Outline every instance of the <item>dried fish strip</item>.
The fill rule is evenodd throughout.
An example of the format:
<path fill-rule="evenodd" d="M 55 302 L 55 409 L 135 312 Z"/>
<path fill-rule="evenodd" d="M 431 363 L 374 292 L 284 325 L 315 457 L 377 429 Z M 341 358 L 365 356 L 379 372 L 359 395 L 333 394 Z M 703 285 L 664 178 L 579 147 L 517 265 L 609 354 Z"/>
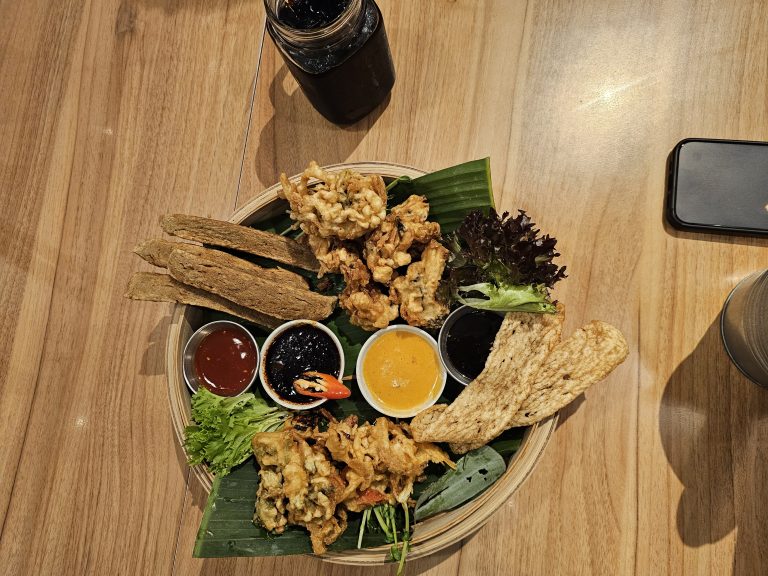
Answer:
<path fill-rule="evenodd" d="M 222 251 L 207 248 L 193 244 L 174 242 L 163 239 L 149 239 L 136 246 L 133 252 L 151 264 L 160 267 L 167 268 L 171 252 L 175 249 L 184 250 L 192 254 L 196 254 L 218 262 L 223 266 L 227 266 L 248 273 L 259 274 L 274 281 L 299 288 L 308 288 L 308 281 L 299 274 L 280 268 L 265 268 Z"/>
<path fill-rule="evenodd" d="M 256 274 L 247 273 L 226 267 L 215 261 L 181 250 L 173 250 L 169 259 L 168 268 L 170 273 L 177 281 L 214 293 L 235 303 L 284 320 L 302 319 L 321 320 L 330 315 L 336 303 L 336 298 L 322 295 L 305 289 L 299 289 L 275 282 Z"/>
<path fill-rule="evenodd" d="M 210 245 L 235 249 L 306 270 L 315 271 L 319 270 L 319 263 L 308 247 L 290 238 L 240 225 L 218 220 L 182 214 L 172 214 L 161 217 L 161 226 L 166 233 L 182 238 Z"/>
<path fill-rule="evenodd" d="M 125 296 L 134 300 L 165 302 L 171 302 L 204 307 L 229 314 L 267 328 L 273 329 L 281 324 L 282 320 L 258 312 L 236 304 L 218 296 L 178 282 L 166 274 L 142 272 L 138 272 L 131 277 Z"/>

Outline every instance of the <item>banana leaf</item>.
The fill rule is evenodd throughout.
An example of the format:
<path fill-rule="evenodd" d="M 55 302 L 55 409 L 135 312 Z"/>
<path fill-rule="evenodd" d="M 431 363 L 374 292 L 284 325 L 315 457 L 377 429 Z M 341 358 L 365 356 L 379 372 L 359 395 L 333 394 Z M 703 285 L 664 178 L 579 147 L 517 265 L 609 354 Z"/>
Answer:
<path fill-rule="evenodd" d="M 254 460 L 249 460 L 224 477 L 215 479 L 204 513 L 194 549 L 194 557 L 269 556 L 312 553 L 308 533 L 300 527 L 290 527 L 282 534 L 274 536 L 252 522 L 258 484 L 258 469 Z M 440 223 L 443 232 L 450 232 L 460 223 L 466 213 L 476 209 L 485 210 L 494 206 L 488 158 L 465 163 L 414 179 L 402 178 L 388 182 L 388 204 L 392 206 L 403 201 L 411 194 L 425 195 L 430 205 L 430 220 Z M 338 310 L 324 323 L 340 338 L 345 356 L 345 375 L 353 375 L 359 351 L 370 333 L 352 325 L 344 311 Z M 325 404 L 339 419 L 355 413 L 361 421 L 372 421 L 380 415 L 367 404 L 352 379 L 346 382 L 352 391 L 350 398 Z M 334 551 L 356 548 L 361 515 L 350 513 L 348 530 L 328 549 Z M 510 430 L 493 444 L 507 462 L 521 443 L 523 430 Z M 283 212 L 255 225 L 261 229 L 292 235 L 299 233 L 290 229 L 290 220 Z M 441 466 L 430 466 L 425 481 L 415 486 L 414 499 L 446 472 Z M 464 387 L 450 378 L 440 402 L 451 402 Z M 386 544 L 384 534 L 366 530 L 363 542 L 364 548 Z M 261 346 L 267 333 L 258 327 L 249 325 Z M 206 311 L 205 321 L 228 318 L 225 314 Z M 262 392 L 260 386 L 250 390 L 257 395 Z"/>
<path fill-rule="evenodd" d="M 486 158 L 468 162 L 425 175 L 414 179 L 403 177 L 393 181 L 388 188 L 389 192 L 388 205 L 393 206 L 406 200 L 411 194 L 424 195 L 430 204 L 430 220 L 440 223 L 442 233 L 452 232 L 461 222 L 467 213 L 473 210 L 480 210 L 487 212 L 488 208 L 495 207 L 490 174 L 490 159 Z"/>
<path fill-rule="evenodd" d="M 456 469 L 448 471 L 439 479 L 422 492 L 417 501 L 415 512 L 415 517 L 417 521 L 441 512 L 455 508 L 481 493 L 502 475 L 506 468 L 504 460 L 499 453 L 488 446 L 483 446 L 466 454 L 456 464 Z"/>

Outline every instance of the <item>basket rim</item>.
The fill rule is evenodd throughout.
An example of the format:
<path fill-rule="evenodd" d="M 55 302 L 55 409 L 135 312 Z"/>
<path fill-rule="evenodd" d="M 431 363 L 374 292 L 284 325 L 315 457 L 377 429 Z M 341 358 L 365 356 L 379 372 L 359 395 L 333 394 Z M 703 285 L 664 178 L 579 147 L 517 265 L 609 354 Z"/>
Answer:
<path fill-rule="evenodd" d="M 558 417 L 556 413 L 548 418 L 529 427 L 518 450 L 507 465 L 507 470 L 495 483 L 474 499 L 453 510 L 442 513 L 416 524 L 420 529 L 415 531 L 408 559 L 416 559 L 433 554 L 477 532 L 523 483 L 530 475 L 540 459 L 556 428 Z M 166 346 L 166 378 L 168 386 L 168 397 L 174 433 L 183 451 L 184 429 L 190 422 L 189 393 L 181 372 L 181 359 L 178 350 L 190 328 L 188 315 L 194 312 L 194 307 L 176 304 L 171 317 Z M 408 165 L 378 161 L 341 163 L 323 166 L 324 169 L 354 169 L 362 173 L 375 173 L 394 178 L 402 176 L 418 177 L 428 172 Z M 327 562 L 348 565 L 378 565 L 386 563 L 389 546 L 326 553 L 317 557 Z M 228 221 L 237 224 L 249 223 L 262 211 L 278 200 L 279 183 L 271 186 L 236 210 Z M 189 477 L 195 477 L 208 495 L 211 489 L 213 476 L 205 465 L 191 467 Z M 291 180 L 300 178 L 298 173 Z"/>

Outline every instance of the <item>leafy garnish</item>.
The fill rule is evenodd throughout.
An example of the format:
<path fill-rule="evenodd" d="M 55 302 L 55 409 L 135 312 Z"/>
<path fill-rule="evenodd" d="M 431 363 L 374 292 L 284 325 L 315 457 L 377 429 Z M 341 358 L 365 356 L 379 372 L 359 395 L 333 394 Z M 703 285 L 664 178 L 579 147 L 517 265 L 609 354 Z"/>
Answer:
<path fill-rule="evenodd" d="M 468 453 L 457 461 L 455 469 L 447 472 L 440 478 L 429 486 L 419 497 L 416 505 L 414 518 L 418 521 L 444 511 L 452 509 L 469 500 L 484 490 L 496 481 L 504 472 L 506 468 L 503 458 L 494 450 L 486 445 Z"/>
<path fill-rule="evenodd" d="M 251 440 L 256 433 L 277 430 L 281 428 L 285 419 L 290 415 L 287 411 L 268 406 L 264 400 L 256 397 L 251 393 L 245 393 L 235 397 L 220 397 L 204 388 L 200 388 L 192 397 L 192 418 L 195 423 L 186 427 L 184 445 L 190 466 L 206 462 L 215 476 L 227 475 L 230 470 L 252 455 Z"/>
<path fill-rule="evenodd" d="M 357 545 L 358 550 L 362 547 L 363 536 L 366 530 L 376 530 L 384 533 L 386 541 L 392 544 L 390 548 L 390 561 L 398 562 L 398 569 L 395 576 L 402 576 L 412 537 L 410 525 L 410 515 L 407 505 L 402 503 L 402 515 L 394 504 L 380 504 L 364 510 L 359 531 Z M 398 534 L 401 539 L 398 541 Z"/>
<path fill-rule="evenodd" d="M 555 312 L 556 308 L 549 296 L 549 290 L 556 282 L 565 277 L 565 268 L 553 263 L 553 259 L 561 254 L 555 252 L 556 240 L 548 235 L 541 236 L 530 219 L 522 209 L 516 217 L 511 217 L 507 211 L 500 216 L 491 207 L 487 215 L 477 209 L 469 213 L 458 228 L 446 238 L 447 246 L 452 253 L 447 266 L 447 285 L 451 298 L 477 308 L 501 311 Z"/>

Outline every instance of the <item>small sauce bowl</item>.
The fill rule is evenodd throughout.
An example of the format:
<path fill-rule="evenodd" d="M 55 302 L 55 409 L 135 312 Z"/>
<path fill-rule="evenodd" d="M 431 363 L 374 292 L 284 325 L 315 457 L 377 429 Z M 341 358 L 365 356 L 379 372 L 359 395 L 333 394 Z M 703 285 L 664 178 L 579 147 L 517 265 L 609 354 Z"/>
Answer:
<path fill-rule="evenodd" d="M 327 401 L 327 398 L 313 399 L 307 402 L 296 402 L 295 398 L 302 397 L 297 393 L 292 393 L 293 399 L 284 397 L 277 390 L 282 386 L 288 386 L 287 382 L 270 382 L 270 372 L 275 372 L 270 363 L 270 354 L 284 353 L 290 350 L 291 343 L 296 346 L 296 356 L 291 356 L 285 360 L 300 361 L 301 354 L 308 351 L 298 349 L 299 345 L 313 338 L 312 331 L 316 329 L 320 333 L 329 337 L 338 353 L 338 366 L 336 370 L 330 370 L 321 363 L 334 360 L 326 357 L 315 359 L 305 359 L 305 367 L 302 371 L 315 371 L 327 373 L 339 379 L 343 377 L 345 364 L 343 348 L 338 338 L 330 329 L 316 321 L 302 319 L 286 322 L 271 332 L 262 348 L 262 360 L 259 372 L 262 387 L 272 400 L 281 406 L 293 410 L 306 410 L 318 407 Z M 326 347 L 327 342 L 314 338 L 315 346 Z M 299 329 L 306 328 L 303 332 Z M 292 337 L 294 342 L 289 342 Z"/>
<path fill-rule="evenodd" d="M 239 323 L 224 320 L 220 320 L 205 324 L 193 333 L 184 348 L 182 363 L 183 375 L 186 383 L 193 395 L 201 385 L 216 395 L 232 397 L 240 395 L 250 389 L 257 377 L 259 372 L 260 356 L 258 344 L 249 330 Z M 215 389 L 204 385 L 196 365 L 196 358 L 201 346 L 208 336 L 216 332 L 225 330 L 242 333 L 253 347 L 255 351 L 255 359 L 252 374 L 246 385 L 237 394 L 219 394 Z M 227 368 L 231 368 L 228 362 Z M 246 357 L 241 356 L 244 361 Z"/>
<path fill-rule="evenodd" d="M 500 312 L 477 309 L 467 305 L 463 305 L 452 312 L 446 319 L 438 334 L 439 356 L 446 371 L 456 380 L 463 385 L 468 385 L 478 374 L 465 373 L 472 364 L 476 371 L 484 365 L 505 314 Z M 450 336 L 457 336 L 452 332 L 457 329 L 465 331 L 466 342 L 457 343 L 457 347 L 465 354 L 464 362 L 467 366 L 465 370 L 461 369 L 462 363 L 460 358 L 451 358 L 450 349 L 454 347 L 449 341 Z M 483 362 L 481 367 L 477 362 Z"/>
<path fill-rule="evenodd" d="M 356 367 L 356 378 L 359 389 L 367 402 L 376 410 L 390 417 L 403 418 L 409 418 L 434 404 L 443 392 L 447 378 L 447 373 L 441 363 L 438 345 L 434 338 L 419 328 L 406 325 L 392 325 L 373 334 L 365 343 L 358 356 Z M 371 362 L 374 356 L 382 355 L 383 349 L 370 354 L 372 347 L 384 337 L 391 337 L 392 333 L 416 335 L 428 345 L 426 351 L 434 353 L 434 359 L 426 357 L 423 353 L 418 357 L 413 346 L 406 347 L 404 342 L 402 346 L 404 354 L 393 353 L 391 360 L 392 367 L 381 366 L 380 373 L 381 378 L 394 377 L 396 368 L 407 373 L 403 384 L 398 384 L 396 380 L 392 382 L 391 387 L 408 386 L 412 382 L 408 379 L 414 370 L 403 363 L 420 361 L 427 362 L 434 360 L 436 370 L 435 381 L 424 400 L 407 408 L 398 408 L 384 404 L 383 394 L 378 394 L 371 389 L 375 382 L 368 382 L 366 378 L 366 362 L 371 355 Z M 406 348 L 415 354 L 408 359 Z M 385 388 L 387 395 L 396 393 Z"/>

